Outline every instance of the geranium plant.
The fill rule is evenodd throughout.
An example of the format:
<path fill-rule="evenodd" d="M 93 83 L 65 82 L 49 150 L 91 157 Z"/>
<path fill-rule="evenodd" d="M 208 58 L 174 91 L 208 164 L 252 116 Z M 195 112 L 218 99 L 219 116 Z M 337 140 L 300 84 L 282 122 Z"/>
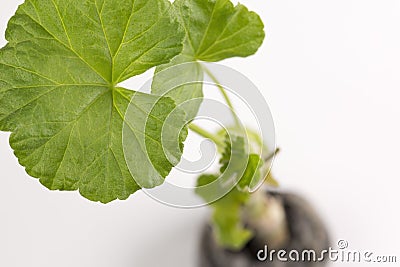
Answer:
<path fill-rule="evenodd" d="M 141 188 L 151 188 L 161 185 L 173 167 L 178 164 L 184 149 L 183 145 L 189 130 L 215 142 L 220 152 L 221 173 L 203 174 L 199 177 L 197 193 L 213 207 L 214 237 L 222 247 L 240 251 L 254 235 L 252 228 L 245 225 L 242 219 L 244 212 L 254 219 L 264 218 L 266 198 L 251 194 L 249 189 L 261 181 L 276 184 L 264 164 L 275 151 L 268 151 L 259 136 L 238 124 L 229 125 L 229 129 L 211 133 L 191 122 L 198 112 L 203 94 L 201 83 L 190 84 L 185 82 L 202 80 L 204 75 L 212 77 L 233 112 L 234 108 L 227 93 L 202 62 L 216 62 L 233 57 L 246 57 L 254 54 L 262 44 L 265 36 L 263 23 L 258 15 L 240 4 L 235 5 L 228 0 L 177 0 L 172 3 L 166 0 L 25 0 L 10 20 L 6 33 L 7 45 L 0 50 L 0 130 L 11 132 L 10 144 L 19 162 L 30 176 L 38 178 L 41 184 L 51 190 L 79 191 L 82 196 L 90 200 L 105 203 L 118 199 L 124 200 Z M 151 92 L 147 93 L 121 87 L 121 82 L 145 72 L 156 66 Z M 202 187 L 224 177 L 231 177 L 234 173 L 238 174 L 232 187 L 215 202 Z M 173 142 L 161 142 L 165 131 Z M 185 62 L 191 64 L 177 72 L 175 66 L 184 66 Z M 281 234 L 280 238 L 285 239 L 286 234 L 283 223 Z M 251 146 L 260 146 L 255 151 Z"/>

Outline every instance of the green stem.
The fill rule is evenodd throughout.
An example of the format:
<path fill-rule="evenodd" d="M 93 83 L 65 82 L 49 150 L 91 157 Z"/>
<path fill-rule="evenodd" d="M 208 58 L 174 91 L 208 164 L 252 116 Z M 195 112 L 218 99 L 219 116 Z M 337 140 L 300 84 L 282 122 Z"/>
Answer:
<path fill-rule="evenodd" d="M 194 132 L 203 137 L 211 140 L 218 146 L 224 149 L 225 145 L 220 139 L 219 140 L 216 136 L 200 127 L 192 123 L 192 124 L 189 125 L 189 129 Z"/>
<path fill-rule="evenodd" d="M 280 148 L 278 146 L 274 152 L 269 154 L 264 160 L 266 162 L 270 160 L 274 157 L 280 152 Z"/>
<path fill-rule="evenodd" d="M 223 97 L 229 107 L 233 117 L 235 121 L 236 127 L 237 125 L 240 129 L 240 122 L 236 114 L 235 110 L 231 101 L 230 98 L 226 92 L 225 88 L 222 86 L 216 77 L 206 66 L 202 65 L 203 70 L 205 71 L 207 75 L 211 78 L 214 83 L 215 83 Z"/>

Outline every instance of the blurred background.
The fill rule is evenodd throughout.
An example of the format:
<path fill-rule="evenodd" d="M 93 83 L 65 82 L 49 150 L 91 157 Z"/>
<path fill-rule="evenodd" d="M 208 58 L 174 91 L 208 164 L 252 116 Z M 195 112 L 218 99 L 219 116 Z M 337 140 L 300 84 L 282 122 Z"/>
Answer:
<path fill-rule="evenodd" d="M 273 166 L 273 173 L 284 189 L 302 194 L 313 204 L 329 227 L 333 243 L 344 238 L 352 250 L 368 250 L 385 255 L 400 255 L 399 180 L 400 124 L 400 0 L 342 0 L 331 1 L 309 0 L 297 1 L 293 0 L 244 0 L 240 2 L 261 15 L 266 27 L 267 38 L 257 54 L 246 59 L 232 59 L 221 62 L 245 74 L 257 85 L 269 104 L 275 121 L 277 145 L 282 149 Z M 74 192 L 51 192 L 25 173 L 8 146 L 8 133 L 0 133 L 0 266 L 65 267 L 87 267 L 196 266 L 200 232 L 209 215 L 208 208 L 188 209 L 177 209 L 158 203 L 142 192 L 137 192 L 125 201 L 117 201 L 107 205 L 89 202 Z M 22 0 L 2 0 L 0 4 L 0 45 L 5 46 L 4 34 L 7 22 Z M 151 77 L 151 71 L 131 81 L 131 85 L 139 84 Z M 332 263 L 331 266 L 353 266 L 358 264 Z M 199 153 L 194 149 L 191 153 Z"/>

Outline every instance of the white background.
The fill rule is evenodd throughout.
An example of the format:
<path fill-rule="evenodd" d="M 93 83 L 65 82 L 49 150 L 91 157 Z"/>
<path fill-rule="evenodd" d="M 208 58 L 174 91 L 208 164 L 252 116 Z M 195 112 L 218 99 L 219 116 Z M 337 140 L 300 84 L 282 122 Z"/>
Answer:
<path fill-rule="evenodd" d="M 266 25 L 267 38 L 259 53 L 251 58 L 226 60 L 224 64 L 236 68 L 257 84 L 270 105 L 275 119 L 277 140 L 282 150 L 272 170 L 284 187 L 302 194 L 311 200 L 331 229 L 333 242 L 343 238 L 348 241 L 351 249 L 369 250 L 388 255 L 396 254 L 400 260 L 399 170 L 400 150 L 400 1 L 339 0 L 333 1 L 309 0 L 242 0 L 246 5 L 260 14 Z M 0 266 L 11 267 L 29 266 L 34 267 L 90 267 L 195 266 L 199 232 L 207 216 L 207 209 L 183 210 L 165 206 L 138 192 L 127 200 L 104 205 L 89 202 L 75 193 L 49 192 L 35 179 L 28 177 L 19 165 L 8 145 L 8 133 L 0 133 Z M 5 45 L 4 33 L 7 22 L 22 1 L 2 0 L 0 4 L 0 44 Z M 331 266 L 364 266 L 364 264 L 336 264 Z"/>

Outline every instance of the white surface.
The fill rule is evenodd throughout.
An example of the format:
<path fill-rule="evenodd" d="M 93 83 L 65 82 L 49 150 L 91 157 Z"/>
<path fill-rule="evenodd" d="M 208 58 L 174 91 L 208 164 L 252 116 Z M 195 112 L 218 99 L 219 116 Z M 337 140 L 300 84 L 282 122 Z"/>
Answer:
<path fill-rule="evenodd" d="M 267 38 L 258 55 L 247 59 L 233 59 L 224 63 L 239 70 L 253 80 L 260 88 L 270 104 L 275 119 L 278 143 L 282 150 L 274 167 L 275 175 L 285 187 L 303 193 L 314 203 L 331 229 L 333 240 L 346 239 L 352 249 L 366 249 L 389 255 L 399 253 L 400 217 L 398 212 L 400 177 L 399 165 L 400 137 L 400 91 L 400 1 L 337 0 L 333 1 L 308 0 L 298 1 L 293 0 L 265 1 L 245 0 L 241 2 L 260 13 L 266 25 Z M 24 173 L 8 146 L 8 134 L 0 133 L 0 266 L 15 267 L 25 266 L 38 267 L 90 267 L 195 266 L 199 229 L 206 217 L 206 209 L 184 210 L 171 208 L 157 203 L 139 192 L 125 202 L 116 202 L 106 206 L 89 202 L 74 193 L 50 192 Z M 2 0 L 0 4 L 0 44 L 5 45 L 3 35 L 7 21 L 21 1 Z M 355 266 L 336 263 L 331 266 Z"/>

